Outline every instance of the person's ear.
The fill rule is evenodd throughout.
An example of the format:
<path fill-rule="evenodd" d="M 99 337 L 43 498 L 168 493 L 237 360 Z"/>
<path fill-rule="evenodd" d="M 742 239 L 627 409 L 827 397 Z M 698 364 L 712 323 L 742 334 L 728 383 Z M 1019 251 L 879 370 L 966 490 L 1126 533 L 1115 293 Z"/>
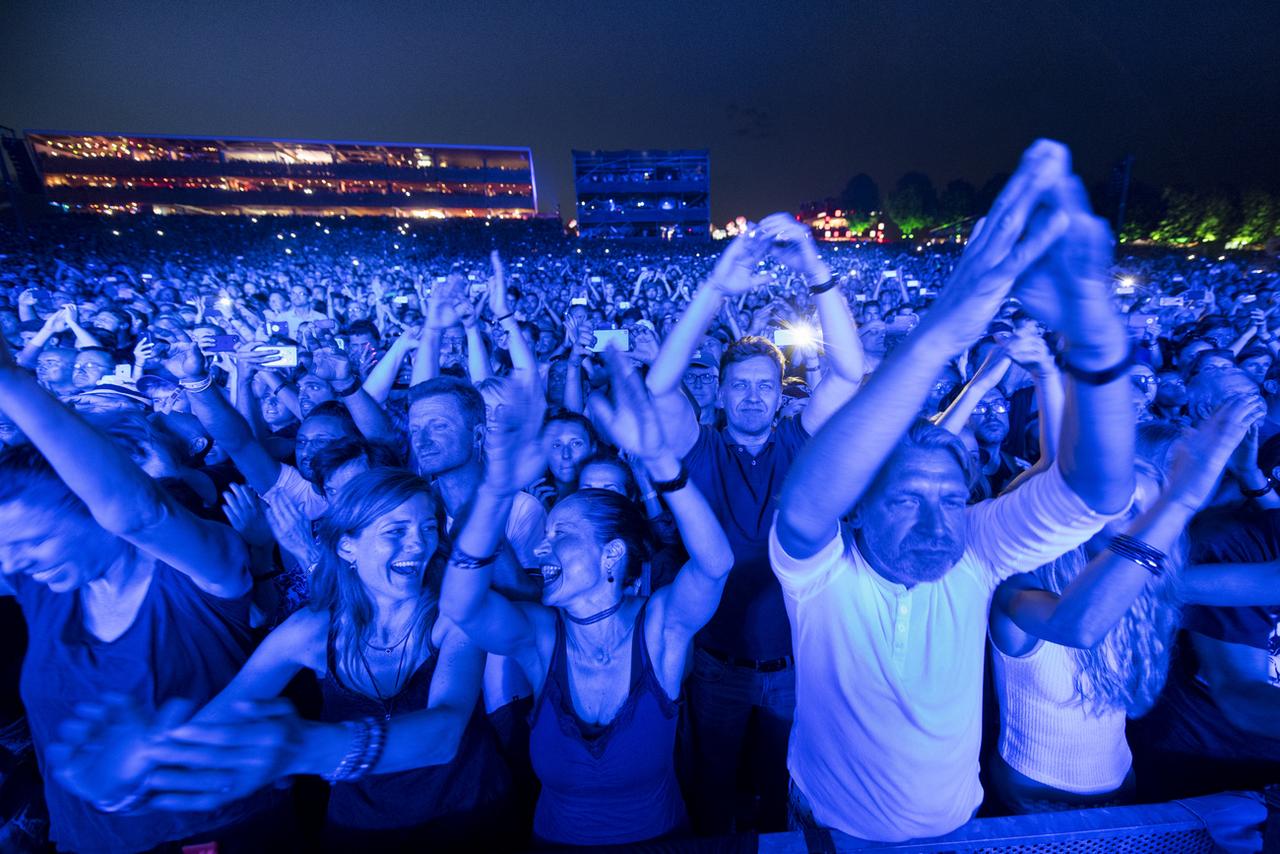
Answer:
<path fill-rule="evenodd" d="M 351 564 L 355 562 L 356 550 L 354 540 L 346 535 L 342 535 L 338 542 L 336 552 L 339 558 L 345 563 Z"/>
<path fill-rule="evenodd" d="M 626 547 L 624 542 L 620 539 L 616 538 L 606 543 L 602 551 L 602 559 L 604 568 L 611 570 L 618 565 L 625 558 L 626 552 Z"/>

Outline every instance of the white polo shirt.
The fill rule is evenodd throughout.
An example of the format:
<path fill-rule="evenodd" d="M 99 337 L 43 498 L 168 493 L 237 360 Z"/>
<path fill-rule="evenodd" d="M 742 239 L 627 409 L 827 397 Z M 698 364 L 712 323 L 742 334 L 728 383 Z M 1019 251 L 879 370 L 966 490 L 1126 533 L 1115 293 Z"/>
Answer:
<path fill-rule="evenodd" d="M 784 593 L 796 663 L 796 710 L 787 763 L 792 777 L 811 804 L 815 819 L 824 825 L 866 840 L 897 841 L 947 834 L 967 822 L 983 798 L 978 778 L 985 648 L 989 608 L 997 583 L 1010 575 L 1034 569 L 1087 540 L 1110 518 L 1093 512 L 1069 489 L 1055 465 L 1009 494 L 967 508 L 967 547 L 961 559 L 940 581 L 907 587 L 884 580 L 839 532 L 816 555 L 800 561 L 783 553 L 774 528 L 770 534 L 770 559 Z"/>

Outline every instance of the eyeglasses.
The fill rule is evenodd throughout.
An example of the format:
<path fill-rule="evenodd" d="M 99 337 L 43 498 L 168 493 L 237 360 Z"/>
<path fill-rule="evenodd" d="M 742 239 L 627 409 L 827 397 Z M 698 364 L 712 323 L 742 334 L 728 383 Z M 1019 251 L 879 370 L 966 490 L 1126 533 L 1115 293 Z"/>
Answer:
<path fill-rule="evenodd" d="M 714 374 L 708 373 L 706 374 L 686 374 L 684 380 L 687 385 L 698 387 L 703 386 L 708 386 L 712 385 L 718 380 Z"/>
<path fill-rule="evenodd" d="M 1146 375 L 1135 375 L 1131 377 L 1131 381 L 1135 387 L 1145 390 L 1156 384 L 1156 380 L 1154 377 Z"/>
<path fill-rule="evenodd" d="M 984 415 L 989 412 L 994 414 L 1001 415 L 1007 414 L 1009 410 L 1009 406 L 1004 403 L 979 403 L 974 407 L 972 411 L 974 415 Z"/>

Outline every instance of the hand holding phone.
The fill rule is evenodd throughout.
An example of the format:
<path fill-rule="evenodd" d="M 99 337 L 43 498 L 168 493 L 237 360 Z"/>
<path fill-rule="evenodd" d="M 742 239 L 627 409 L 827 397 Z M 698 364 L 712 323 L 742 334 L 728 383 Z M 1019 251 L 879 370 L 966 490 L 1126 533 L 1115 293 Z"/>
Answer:
<path fill-rule="evenodd" d="M 291 345 L 284 346 L 266 347 L 259 349 L 267 358 L 263 363 L 264 367 L 275 368 L 292 368 L 298 365 L 298 347 Z"/>
<path fill-rule="evenodd" d="M 625 329 L 614 330 L 608 329 L 604 330 L 595 330 L 594 335 L 594 342 L 590 349 L 594 352 L 603 352 L 611 343 L 621 351 L 627 351 L 631 349 L 629 332 Z"/>

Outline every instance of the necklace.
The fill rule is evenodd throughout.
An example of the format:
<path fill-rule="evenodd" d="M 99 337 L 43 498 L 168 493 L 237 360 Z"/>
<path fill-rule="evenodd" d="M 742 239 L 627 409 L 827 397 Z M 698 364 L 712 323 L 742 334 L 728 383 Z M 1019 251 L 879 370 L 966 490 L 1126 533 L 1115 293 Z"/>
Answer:
<path fill-rule="evenodd" d="M 587 617 L 583 618 L 575 617 L 566 610 L 562 611 L 566 619 L 575 624 L 580 625 L 589 625 L 597 623 L 605 619 L 619 611 L 623 604 L 621 600 L 612 606 Z"/>
<path fill-rule="evenodd" d="M 393 644 L 386 646 L 375 644 L 368 640 L 365 643 L 372 648 L 380 652 L 387 653 L 391 653 L 398 647 L 406 642 L 414 627 L 412 624 L 400 640 Z"/>
<path fill-rule="evenodd" d="M 383 708 L 385 719 L 389 721 L 392 717 L 391 710 L 391 704 L 388 699 L 394 699 L 401 689 L 401 682 L 407 657 L 408 646 L 406 642 L 413 628 L 395 645 L 384 649 L 390 653 L 396 645 L 403 645 L 392 689 L 388 698 L 383 696 L 363 650 L 359 650 L 359 658 L 367 674 L 376 697 Z M 380 646 L 374 649 L 384 650 Z"/>

